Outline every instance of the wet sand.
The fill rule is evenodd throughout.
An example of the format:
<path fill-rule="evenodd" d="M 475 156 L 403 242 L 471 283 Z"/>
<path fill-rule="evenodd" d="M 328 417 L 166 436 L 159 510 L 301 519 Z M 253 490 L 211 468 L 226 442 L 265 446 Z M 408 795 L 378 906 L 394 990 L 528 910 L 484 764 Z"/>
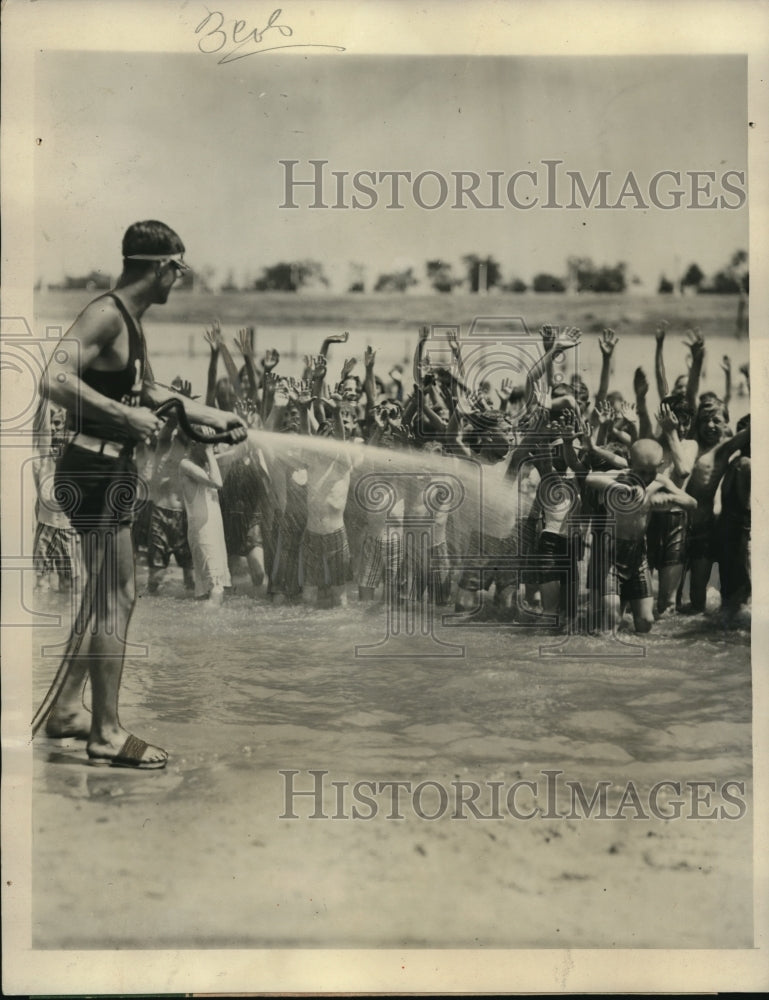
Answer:
<path fill-rule="evenodd" d="M 36 739 L 33 806 L 33 947 L 67 949 L 333 947 L 530 948 L 748 948 L 752 946 L 751 696 L 749 635 L 744 631 L 724 633 L 710 620 L 693 618 L 660 625 L 645 642 L 645 657 L 606 657 L 608 640 L 580 639 L 563 656 L 539 655 L 559 640 L 496 626 L 435 629 L 440 640 L 465 646 L 465 656 L 414 657 L 415 637 L 377 657 L 355 656 L 355 647 L 384 640 L 385 613 L 357 605 L 331 612 L 304 607 L 274 608 L 247 595 L 248 586 L 217 610 L 185 598 L 175 575 L 161 596 L 139 598 L 129 637 L 148 650 L 134 649 L 126 665 L 122 717 L 137 735 L 166 747 L 171 755 L 167 770 L 147 773 L 88 765 L 83 742 L 62 746 Z M 449 791 L 449 807 L 434 821 L 416 814 L 413 794 L 400 792 L 400 819 L 392 819 L 391 789 L 373 795 L 376 816 L 352 819 L 355 782 L 432 781 L 416 804 L 424 816 L 441 812 L 437 784 Z M 569 781 L 578 781 L 588 797 L 605 782 L 609 818 L 574 818 Z M 286 778 L 279 770 L 293 770 L 296 790 L 313 790 L 312 770 L 324 771 L 322 818 L 308 818 L 317 806 L 312 795 L 292 799 L 296 819 L 286 819 Z M 457 780 L 479 784 L 478 812 L 492 816 L 491 783 L 501 788 L 500 818 L 482 819 L 455 802 Z M 682 794 L 661 788 L 656 811 L 673 816 L 676 798 L 683 802 L 681 819 L 651 815 L 648 795 L 656 782 L 680 782 Z M 57 666 L 54 658 L 37 656 L 34 695 L 41 698 Z M 540 808 L 534 819 L 515 818 L 506 807 L 505 794 L 517 780 L 537 783 L 519 786 L 513 805 L 521 815 Z M 64 628 L 37 630 L 42 642 L 61 641 Z M 716 792 L 702 788 L 698 806 L 689 782 L 715 782 Z M 645 820 L 626 791 L 631 781 Z M 373 810 L 358 801 L 358 817 Z M 694 811 L 717 818 L 683 818 Z"/>

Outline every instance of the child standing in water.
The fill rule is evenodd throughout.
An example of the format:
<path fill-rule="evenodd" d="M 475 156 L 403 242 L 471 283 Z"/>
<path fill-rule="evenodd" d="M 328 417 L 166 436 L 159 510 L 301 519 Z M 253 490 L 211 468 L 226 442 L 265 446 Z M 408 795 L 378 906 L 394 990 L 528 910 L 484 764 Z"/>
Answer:
<path fill-rule="evenodd" d="M 186 456 L 180 463 L 182 490 L 188 523 L 188 540 L 192 555 L 195 584 L 195 598 L 200 599 L 209 599 L 218 604 L 223 600 L 224 588 L 231 586 L 218 491 L 222 486 L 222 478 L 212 445 L 190 442 Z"/>
<path fill-rule="evenodd" d="M 596 618 L 603 612 L 603 628 L 612 628 L 619 620 L 624 602 L 630 602 L 636 633 L 650 632 L 654 622 L 653 606 L 654 602 L 646 548 L 646 533 L 649 519 L 652 513 L 677 507 L 689 511 L 696 511 L 697 501 L 678 487 L 666 476 L 657 472 L 665 460 L 660 443 L 650 439 L 641 439 L 633 444 L 630 450 L 630 469 L 615 476 L 605 473 L 589 473 L 586 478 L 587 487 L 596 491 L 603 511 L 614 523 L 614 532 L 602 534 L 600 554 L 596 552 L 591 577 L 591 601 Z"/>

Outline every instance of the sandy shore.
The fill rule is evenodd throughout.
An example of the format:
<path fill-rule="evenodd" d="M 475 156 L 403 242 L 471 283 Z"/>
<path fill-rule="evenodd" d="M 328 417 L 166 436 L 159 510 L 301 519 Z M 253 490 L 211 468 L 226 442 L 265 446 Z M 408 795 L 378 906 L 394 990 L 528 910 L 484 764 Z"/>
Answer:
<path fill-rule="evenodd" d="M 671 634 L 650 637 L 644 659 L 602 658 L 596 645 L 579 657 L 541 657 L 538 638 L 508 631 L 437 628 L 444 641 L 465 643 L 465 657 L 365 659 L 354 655 L 354 645 L 382 640 L 382 612 L 277 609 L 238 595 L 213 616 L 173 588 L 161 598 L 141 597 L 131 629 L 131 640 L 146 643 L 150 656 L 134 655 L 126 665 L 123 717 L 139 735 L 169 748 L 171 761 L 163 772 L 140 773 L 88 765 L 82 742 L 64 746 L 36 740 L 33 806 L 33 946 L 40 948 L 488 947 L 743 948 L 752 946 L 750 657 L 747 635 L 723 635 L 691 619 Z M 391 789 L 375 795 L 374 818 L 352 818 L 356 782 L 410 781 L 399 802 L 403 819 L 391 819 Z M 589 794 L 605 782 L 609 818 L 572 818 L 569 779 Z M 481 819 L 464 806 L 455 819 L 457 780 L 479 784 L 478 810 L 491 815 L 490 784 L 500 783 L 500 818 Z M 312 769 L 323 770 L 323 818 L 308 818 L 317 805 L 311 795 L 286 801 L 286 769 L 297 771 L 294 789 L 313 790 Z M 661 789 L 657 812 L 673 816 L 677 797 L 684 803 L 680 819 L 664 819 L 649 813 L 650 790 L 660 781 L 680 782 L 682 793 Z M 42 694 L 52 673 L 51 660 L 37 660 L 34 692 Z M 504 800 L 511 785 L 523 781 L 513 801 L 520 815 L 540 807 L 531 820 L 512 816 Z M 439 819 L 420 818 L 440 811 L 439 785 L 452 797 Z M 547 769 L 557 770 L 555 799 L 548 799 Z M 631 782 L 647 819 L 642 819 L 627 789 Z M 423 781 L 436 783 L 423 788 L 415 811 L 413 790 Z M 687 782 L 714 782 L 696 795 Z M 358 802 L 359 817 L 373 812 Z"/>

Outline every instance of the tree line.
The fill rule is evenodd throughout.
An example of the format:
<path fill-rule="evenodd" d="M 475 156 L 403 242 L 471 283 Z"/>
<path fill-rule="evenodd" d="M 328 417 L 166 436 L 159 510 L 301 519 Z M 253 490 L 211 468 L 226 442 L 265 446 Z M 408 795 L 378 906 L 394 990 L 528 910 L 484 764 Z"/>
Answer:
<path fill-rule="evenodd" d="M 425 261 L 423 280 L 431 290 L 440 294 L 449 294 L 458 289 L 475 293 L 496 289 L 506 292 L 564 293 L 568 292 L 623 293 L 632 285 L 640 285 L 640 281 L 622 261 L 612 264 L 596 264 L 590 257 L 572 256 L 566 259 L 564 273 L 538 272 L 529 283 L 516 276 L 504 280 L 501 264 L 494 256 L 474 254 L 462 256 L 461 270 L 457 271 L 452 263 L 439 258 Z M 238 284 L 231 270 L 217 289 L 221 292 L 278 291 L 323 290 L 331 285 L 321 262 L 310 259 L 283 261 L 263 268 L 259 277 Z M 664 274 L 660 276 L 657 293 L 737 294 L 744 295 L 749 291 L 748 254 L 744 249 L 734 252 L 726 264 L 713 274 L 707 275 L 694 261 L 679 279 L 671 280 Z M 365 265 L 353 261 L 345 290 L 349 293 L 403 293 L 420 284 L 420 278 L 412 265 L 379 274 L 368 289 L 365 277 Z M 66 277 L 63 284 L 47 286 L 49 290 L 81 288 L 91 290 L 112 287 L 112 276 L 92 270 L 86 277 Z M 186 272 L 179 285 L 184 288 L 214 292 L 214 268 L 204 267 L 198 270 Z"/>

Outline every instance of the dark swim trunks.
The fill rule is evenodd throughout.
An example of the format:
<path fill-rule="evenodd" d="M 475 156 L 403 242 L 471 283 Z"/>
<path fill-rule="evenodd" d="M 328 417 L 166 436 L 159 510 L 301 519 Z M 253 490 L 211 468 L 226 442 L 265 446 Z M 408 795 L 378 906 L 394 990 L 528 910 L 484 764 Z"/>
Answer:
<path fill-rule="evenodd" d="M 599 554 L 598 550 L 593 552 L 594 561 L 592 567 L 593 572 L 592 585 L 604 595 L 617 594 L 623 602 L 644 599 L 653 595 L 649 568 L 646 555 L 645 538 L 639 541 L 613 540 L 608 532 L 602 535 L 599 545 L 605 550 Z M 601 584 L 598 568 L 601 564 L 607 568 Z"/>
<path fill-rule="evenodd" d="M 700 559 L 714 561 L 718 558 L 718 550 L 716 526 L 716 518 L 713 514 L 703 521 L 689 525 L 687 553 L 690 560 Z"/>
<path fill-rule="evenodd" d="M 151 508 L 148 550 L 147 554 L 149 565 L 155 568 L 167 568 L 172 554 L 178 565 L 184 569 L 192 568 L 192 557 L 188 543 L 186 513 L 184 509 L 164 508 L 153 504 Z"/>
<path fill-rule="evenodd" d="M 652 569 L 658 570 L 664 567 L 683 564 L 686 554 L 687 532 L 687 514 L 682 510 L 652 512 L 647 531 L 647 542 L 648 562 Z"/>
<path fill-rule="evenodd" d="M 81 534 L 91 530 L 106 530 L 132 524 L 136 503 L 138 484 L 138 473 L 132 457 L 127 453 L 117 457 L 108 456 L 70 444 L 63 453 L 57 465 L 54 482 L 54 496 L 75 530 Z"/>

